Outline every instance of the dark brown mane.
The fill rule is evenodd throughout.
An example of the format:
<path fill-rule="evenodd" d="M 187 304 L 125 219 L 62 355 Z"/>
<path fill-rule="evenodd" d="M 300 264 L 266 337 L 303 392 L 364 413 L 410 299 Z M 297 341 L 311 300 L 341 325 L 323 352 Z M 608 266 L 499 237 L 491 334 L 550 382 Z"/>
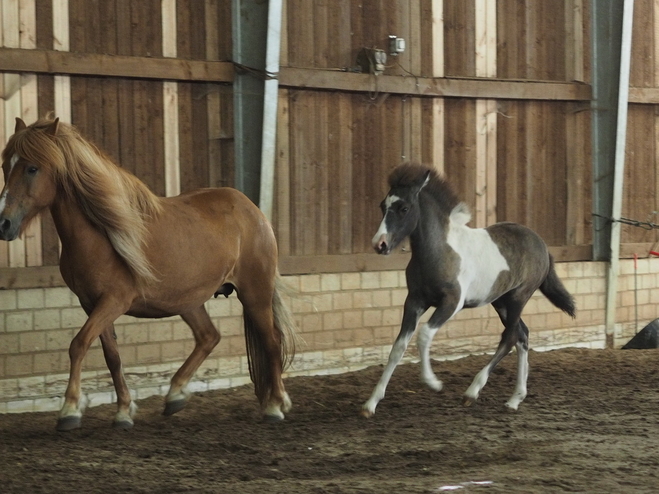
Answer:
<path fill-rule="evenodd" d="M 393 170 L 389 177 L 389 185 L 391 189 L 402 188 L 419 187 L 423 185 L 426 176 L 429 171 L 429 182 L 424 186 L 422 190 L 430 194 L 437 202 L 441 209 L 449 213 L 461 202 L 457 195 L 453 190 L 451 186 L 445 178 L 439 175 L 435 169 L 418 163 L 404 163 Z"/>

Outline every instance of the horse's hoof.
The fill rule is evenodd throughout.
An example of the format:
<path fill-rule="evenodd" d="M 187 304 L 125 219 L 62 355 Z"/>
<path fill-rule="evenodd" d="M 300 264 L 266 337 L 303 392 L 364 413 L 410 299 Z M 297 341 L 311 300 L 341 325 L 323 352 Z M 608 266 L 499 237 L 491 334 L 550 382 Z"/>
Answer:
<path fill-rule="evenodd" d="M 62 417 L 58 419 L 57 423 L 56 430 L 61 432 L 70 431 L 81 427 L 81 417 L 77 416 L 65 416 L 67 417 Z"/>
<path fill-rule="evenodd" d="M 164 412 L 163 410 L 163 415 L 168 416 L 172 415 L 182 410 L 186 406 L 187 402 L 185 399 L 173 400 L 175 401 L 166 402 Z"/>
<path fill-rule="evenodd" d="M 267 414 L 263 416 L 262 421 L 264 423 L 276 423 L 281 422 L 285 419 L 283 415 L 267 415 Z"/>
<path fill-rule="evenodd" d="M 463 406 L 468 407 L 472 406 L 476 401 L 476 400 L 477 399 L 466 396 L 464 396 L 462 402 Z"/>
<path fill-rule="evenodd" d="M 134 424 L 132 421 L 126 420 L 121 420 L 117 421 L 114 421 L 112 425 L 113 429 L 122 429 L 124 430 L 133 428 Z"/>
<path fill-rule="evenodd" d="M 374 414 L 375 413 L 365 408 L 362 408 L 360 412 L 360 415 L 365 418 L 368 419 L 370 419 Z"/>

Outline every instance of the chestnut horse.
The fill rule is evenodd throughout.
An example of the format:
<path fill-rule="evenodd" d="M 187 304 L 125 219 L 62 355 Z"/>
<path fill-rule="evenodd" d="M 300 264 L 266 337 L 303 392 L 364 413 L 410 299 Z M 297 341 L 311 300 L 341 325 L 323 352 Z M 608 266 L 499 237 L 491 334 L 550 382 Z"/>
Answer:
<path fill-rule="evenodd" d="M 116 392 L 118 409 L 113 425 L 123 428 L 131 427 L 136 409 L 125 382 L 113 324 L 122 313 L 146 319 L 180 315 L 193 331 L 196 347 L 173 377 L 166 399 L 164 415 L 176 413 L 184 407 L 190 395 L 187 384 L 201 364 L 221 339 L 204 306 L 210 296 L 235 292 L 242 304 L 249 370 L 265 420 L 281 420 L 292 405 L 282 382 L 282 373 L 293 354 L 293 317 L 282 301 L 276 240 L 271 226 L 259 209 L 243 194 L 232 188 L 201 189 L 170 198 L 158 198 L 136 177 L 118 166 L 77 132 L 73 126 L 50 119 L 41 119 L 29 126 L 17 117 L 15 131 L 1 155 L 5 184 L 0 197 L 0 239 L 11 241 L 18 237 L 41 210 L 49 207 L 61 242 L 60 271 L 65 282 L 77 296 L 88 318 L 70 344 L 70 376 L 57 426 L 58 430 L 80 428 L 83 407 L 81 400 L 81 368 L 83 359 L 93 341 L 99 337 Z"/>
<path fill-rule="evenodd" d="M 393 346 L 381 378 L 361 411 L 364 416 L 371 417 L 384 394 L 393 372 L 403 355 L 422 315 L 431 307 L 437 308 L 427 322 L 421 326 L 418 339 L 422 379 L 433 390 L 440 391 L 443 385 L 436 377 L 430 365 L 429 348 L 436 331 L 461 310 L 491 304 L 505 327 L 500 342 L 491 360 L 476 376 L 464 395 L 464 403 L 468 405 L 476 401 L 492 370 L 516 346 L 518 359 L 518 376 L 513 394 L 505 406 L 515 411 L 527 395 L 528 359 L 528 328 L 521 318 L 522 310 L 536 290 L 540 290 L 557 308 L 575 318 L 575 301 L 557 276 L 552 258 L 543 240 L 529 228 L 510 222 L 497 223 L 486 228 L 472 228 L 467 225 L 471 218 L 467 205 L 459 200 L 446 180 L 433 169 L 417 164 L 406 163 L 396 168 L 389 177 L 390 190 L 381 204 L 383 219 L 373 239 L 373 248 L 380 254 L 388 255 L 404 238 L 409 237 L 412 255 L 406 270 L 408 294 L 405 302 L 400 332 Z"/>

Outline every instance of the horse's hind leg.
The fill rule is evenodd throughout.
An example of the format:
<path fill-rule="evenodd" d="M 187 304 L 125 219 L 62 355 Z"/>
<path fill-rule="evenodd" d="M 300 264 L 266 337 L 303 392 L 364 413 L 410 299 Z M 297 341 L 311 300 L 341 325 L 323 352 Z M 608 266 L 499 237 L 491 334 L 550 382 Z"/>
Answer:
<path fill-rule="evenodd" d="M 487 382 L 490 374 L 496 366 L 505 356 L 509 354 L 513 346 L 517 344 L 519 340 L 520 332 L 519 328 L 521 309 L 524 305 L 509 303 L 507 306 L 502 303 L 492 303 L 505 327 L 498 347 L 489 363 L 476 375 L 472 383 L 464 394 L 463 403 L 468 406 L 475 402 L 478 398 L 480 392 Z"/>
<path fill-rule="evenodd" d="M 132 400 L 124 376 L 122 366 L 115 335 L 114 326 L 110 326 L 107 330 L 100 334 L 100 338 L 106 363 L 110 372 L 117 395 L 117 404 L 118 410 L 113 423 L 113 427 L 125 429 L 133 427 L 133 418 L 138 408 Z"/>
<path fill-rule="evenodd" d="M 517 410 L 520 403 L 524 400 L 527 395 L 527 381 L 529 372 L 528 357 L 528 337 L 529 333 L 528 328 L 524 322 L 520 318 L 519 325 L 519 338 L 516 344 L 518 363 L 518 371 L 516 385 L 513 394 L 505 406 L 512 410 Z"/>
<path fill-rule="evenodd" d="M 276 329 L 272 302 L 274 287 L 267 290 L 267 284 L 252 284 L 237 292 L 243 306 L 244 314 L 245 335 L 250 366 L 250 375 L 255 386 L 255 393 L 261 406 L 264 421 L 276 422 L 284 419 L 284 415 L 292 406 L 291 401 L 285 389 L 282 378 L 283 366 L 282 343 L 282 334 Z"/>
<path fill-rule="evenodd" d="M 190 394 L 186 387 L 188 383 L 201 364 L 220 341 L 220 335 L 211 320 L 204 306 L 200 307 L 190 312 L 180 315 L 191 328 L 195 339 L 195 347 L 184 363 L 175 374 L 171 381 L 170 389 L 166 397 L 166 403 L 163 415 L 171 415 L 183 409 L 187 403 Z"/>

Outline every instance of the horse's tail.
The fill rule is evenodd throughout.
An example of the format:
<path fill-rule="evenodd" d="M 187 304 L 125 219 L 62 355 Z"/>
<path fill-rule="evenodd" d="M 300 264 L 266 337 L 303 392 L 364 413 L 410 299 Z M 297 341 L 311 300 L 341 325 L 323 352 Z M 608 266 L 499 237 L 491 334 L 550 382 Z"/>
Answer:
<path fill-rule="evenodd" d="M 547 276 L 540 286 L 540 290 L 547 298 L 554 305 L 572 317 L 576 317 L 576 306 L 574 298 L 567 290 L 558 276 L 555 270 L 553 257 L 549 254 L 549 260 L 550 264 Z"/>
<path fill-rule="evenodd" d="M 246 308 L 243 315 L 244 321 L 246 345 L 250 377 L 254 384 L 256 396 L 261 404 L 267 403 L 271 391 L 272 375 L 271 359 L 262 334 L 260 333 L 250 312 Z M 275 277 L 275 286 L 273 295 L 272 306 L 274 325 L 274 336 L 280 348 L 281 363 L 280 372 L 284 371 L 292 362 L 295 352 L 295 324 L 293 316 L 290 310 L 283 300 L 282 293 L 286 288 L 278 272 Z"/>

